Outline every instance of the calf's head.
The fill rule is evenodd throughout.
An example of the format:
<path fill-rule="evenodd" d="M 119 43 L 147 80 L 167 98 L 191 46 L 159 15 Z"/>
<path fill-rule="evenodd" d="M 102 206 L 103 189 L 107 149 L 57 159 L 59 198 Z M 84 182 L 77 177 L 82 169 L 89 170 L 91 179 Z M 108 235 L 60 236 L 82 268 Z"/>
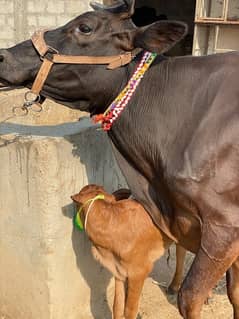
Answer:
<path fill-rule="evenodd" d="M 98 195 L 104 195 L 104 200 L 108 202 L 113 202 L 115 201 L 115 197 L 112 195 L 106 192 L 104 188 L 102 186 L 94 185 L 96 184 L 91 184 L 82 188 L 79 193 L 75 194 L 76 195 L 71 196 L 71 198 L 76 204 L 79 207 L 85 204 L 89 200 L 93 199 Z"/>
<path fill-rule="evenodd" d="M 131 19 L 134 9 L 134 1 L 128 0 L 121 0 L 113 5 L 108 7 L 95 3 L 91 4 L 95 11 L 84 13 L 60 28 L 46 32 L 45 39 L 46 44 L 56 49 L 60 54 L 82 56 L 106 56 L 122 54 L 139 48 L 160 54 L 167 51 L 186 35 L 187 26 L 183 23 L 174 21 L 160 21 L 145 27 L 138 28 L 133 24 Z M 102 112 L 120 91 L 122 87 L 127 81 L 128 65 L 109 71 L 105 65 L 93 65 L 55 64 L 50 73 L 41 92 L 42 96 L 51 98 L 65 105 L 95 114 Z M 42 62 L 30 39 L 8 49 L 0 49 L 0 81 L 9 85 L 20 85 L 31 87 Z"/>

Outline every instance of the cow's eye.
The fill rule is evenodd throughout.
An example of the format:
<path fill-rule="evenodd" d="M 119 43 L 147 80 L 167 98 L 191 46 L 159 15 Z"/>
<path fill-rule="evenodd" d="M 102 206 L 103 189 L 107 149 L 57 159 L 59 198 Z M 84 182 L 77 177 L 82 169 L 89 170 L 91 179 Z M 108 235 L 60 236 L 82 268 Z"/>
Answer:
<path fill-rule="evenodd" d="M 77 29 L 77 31 L 85 34 L 90 34 L 92 32 L 92 28 L 89 26 L 85 24 L 81 24 Z"/>

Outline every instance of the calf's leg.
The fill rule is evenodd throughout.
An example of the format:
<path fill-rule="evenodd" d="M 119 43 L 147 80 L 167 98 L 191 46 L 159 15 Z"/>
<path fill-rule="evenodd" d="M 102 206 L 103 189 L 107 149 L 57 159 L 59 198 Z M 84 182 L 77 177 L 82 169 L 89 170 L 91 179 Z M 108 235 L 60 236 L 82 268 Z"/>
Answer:
<path fill-rule="evenodd" d="M 237 258 L 236 261 L 235 261 L 227 272 L 226 276 L 227 282 L 227 293 L 230 301 L 233 307 L 234 315 L 234 319 L 239 319 L 239 258 Z"/>
<path fill-rule="evenodd" d="M 113 307 L 113 319 L 123 319 L 124 317 L 125 299 L 125 282 L 121 280 L 120 280 L 115 277 L 115 291 Z"/>
<path fill-rule="evenodd" d="M 125 319 L 136 319 L 138 311 L 139 301 L 142 290 L 144 283 L 145 278 L 147 277 L 150 271 L 146 272 L 148 273 L 144 273 L 135 275 L 131 275 L 128 277 L 126 294 L 125 315 Z"/>
<path fill-rule="evenodd" d="M 168 293 L 170 294 L 174 294 L 178 292 L 181 285 L 184 271 L 184 263 L 186 254 L 186 250 L 182 247 L 178 245 L 176 245 L 176 269 L 171 283 L 168 288 Z"/>

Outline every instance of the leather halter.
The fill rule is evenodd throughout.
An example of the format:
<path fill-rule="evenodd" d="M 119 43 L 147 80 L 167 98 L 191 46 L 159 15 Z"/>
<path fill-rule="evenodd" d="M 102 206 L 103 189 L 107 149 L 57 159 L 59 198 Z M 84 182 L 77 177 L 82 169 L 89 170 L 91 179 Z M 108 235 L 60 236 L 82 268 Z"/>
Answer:
<path fill-rule="evenodd" d="M 124 54 L 120 55 L 110 56 L 80 56 L 62 55 L 55 49 L 47 45 L 44 39 L 44 33 L 48 30 L 39 30 L 34 33 L 31 40 L 40 57 L 43 62 L 34 81 L 31 91 L 36 96 L 36 100 L 39 100 L 39 95 L 50 71 L 54 63 L 57 64 L 107 64 L 107 68 L 111 70 L 128 64 L 132 61 L 135 56 L 132 52 L 128 52 Z"/>

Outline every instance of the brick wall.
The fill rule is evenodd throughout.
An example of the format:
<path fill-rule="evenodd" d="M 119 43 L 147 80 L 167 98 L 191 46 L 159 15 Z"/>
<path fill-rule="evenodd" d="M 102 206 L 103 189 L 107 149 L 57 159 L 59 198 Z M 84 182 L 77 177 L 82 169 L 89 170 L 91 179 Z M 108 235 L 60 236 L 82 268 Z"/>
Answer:
<path fill-rule="evenodd" d="M 40 28 L 45 28 L 59 26 L 64 24 L 71 19 L 83 12 L 89 10 L 89 0 L 0 0 L 0 48 L 8 47 L 13 45 L 18 42 L 28 38 L 36 30 Z"/>

